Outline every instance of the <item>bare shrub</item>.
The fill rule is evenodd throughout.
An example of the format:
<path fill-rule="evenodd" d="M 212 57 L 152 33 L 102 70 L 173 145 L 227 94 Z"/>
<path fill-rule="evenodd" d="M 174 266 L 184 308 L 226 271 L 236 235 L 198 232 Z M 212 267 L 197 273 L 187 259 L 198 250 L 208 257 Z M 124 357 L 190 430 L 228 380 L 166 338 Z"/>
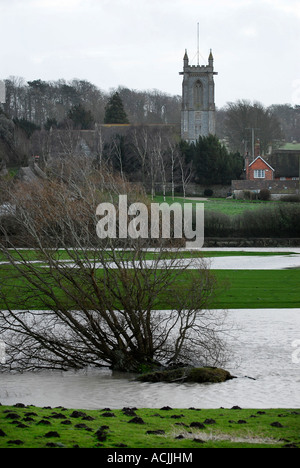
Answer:
<path fill-rule="evenodd" d="M 139 372 L 141 368 L 149 368 L 176 363 L 220 365 L 225 357 L 225 348 L 221 333 L 225 326 L 225 317 L 222 312 L 209 310 L 217 288 L 217 282 L 204 258 L 194 260 L 193 269 L 189 269 L 191 262 L 176 252 L 170 252 L 161 245 L 155 253 L 148 252 L 146 241 L 125 239 L 121 245 L 110 239 L 99 240 L 96 235 L 96 206 L 103 201 L 115 201 L 119 193 L 127 193 L 129 199 L 146 201 L 142 192 L 106 168 L 98 171 L 87 164 L 72 160 L 70 165 L 62 161 L 50 178 L 30 185 L 20 183 L 10 195 L 17 207 L 18 239 L 19 245 L 34 248 L 30 252 L 19 249 L 3 229 L 1 251 L 7 263 L 1 270 L 3 286 L 0 292 L 2 307 L 0 314 L 0 337 L 6 344 L 7 361 L 5 369 L 78 369 L 88 366 L 105 367 L 128 372 Z"/>

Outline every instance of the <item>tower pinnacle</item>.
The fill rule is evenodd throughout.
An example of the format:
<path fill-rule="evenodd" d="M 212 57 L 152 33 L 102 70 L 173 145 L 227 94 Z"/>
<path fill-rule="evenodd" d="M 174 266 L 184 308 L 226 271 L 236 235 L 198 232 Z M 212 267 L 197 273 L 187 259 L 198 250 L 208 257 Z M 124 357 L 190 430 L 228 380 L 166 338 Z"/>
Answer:
<path fill-rule="evenodd" d="M 184 68 L 188 67 L 189 65 L 189 60 L 187 52 L 187 49 L 185 49 L 185 53 L 184 57 L 183 61 L 184 59 Z"/>

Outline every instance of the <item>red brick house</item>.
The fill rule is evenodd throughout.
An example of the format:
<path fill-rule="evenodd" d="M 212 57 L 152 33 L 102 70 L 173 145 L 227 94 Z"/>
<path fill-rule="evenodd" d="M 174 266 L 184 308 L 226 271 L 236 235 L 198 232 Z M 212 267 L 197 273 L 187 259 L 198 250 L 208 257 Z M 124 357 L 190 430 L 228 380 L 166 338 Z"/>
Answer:
<path fill-rule="evenodd" d="M 266 162 L 261 156 L 257 156 L 255 160 L 249 164 L 249 160 L 250 159 L 246 158 L 246 180 L 253 180 L 251 181 L 260 180 L 272 180 L 274 179 L 274 175 L 275 169 Z"/>
<path fill-rule="evenodd" d="M 246 191 L 250 191 L 258 194 L 262 189 L 268 189 L 274 198 L 279 197 L 282 195 L 299 194 L 300 192 L 299 178 L 300 162 L 300 144 L 286 144 L 283 148 L 279 148 L 266 157 L 267 161 L 260 156 L 260 147 L 258 141 L 255 147 L 255 158 L 253 162 L 249 163 L 249 155 L 247 154 L 245 160 L 245 176 L 246 180 L 232 180 L 231 192 L 239 196 Z"/>

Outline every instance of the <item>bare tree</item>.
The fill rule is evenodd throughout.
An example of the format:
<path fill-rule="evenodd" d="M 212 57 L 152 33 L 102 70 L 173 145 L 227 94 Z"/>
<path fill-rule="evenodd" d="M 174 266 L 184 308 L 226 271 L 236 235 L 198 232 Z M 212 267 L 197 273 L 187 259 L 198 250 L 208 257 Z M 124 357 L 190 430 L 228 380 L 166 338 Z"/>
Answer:
<path fill-rule="evenodd" d="M 171 167 L 171 186 L 172 198 L 174 201 L 175 193 L 175 175 L 176 163 L 178 159 L 179 155 L 178 154 L 178 147 L 174 139 L 172 139 L 168 138 L 168 153 L 170 157 Z"/>
<path fill-rule="evenodd" d="M 216 281 L 204 260 L 200 257 L 193 269 L 187 272 L 191 262 L 161 246 L 155 253 L 146 252 L 147 240 L 107 239 L 100 241 L 96 234 L 96 205 L 102 201 L 113 200 L 124 186 L 123 180 L 108 173 L 98 177 L 95 171 L 88 174 L 83 165 L 73 173 L 74 160 L 71 167 L 66 166 L 48 181 L 42 180 L 30 185 L 20 184 L 10 196 L 17 206 L 17 240 L 12 241 L 2 223 L 1 251 L 7 264 L 1 266 L 2 286 L 0 296 L 2 307 L 0 314 L 0 338 L 5 342 L 7 355 L 6 369 L 79 369 L 87 366 L 106 367 L 127 372 L 140 372 L 142 368 L 151 368 L 182 362 L 189 364 L 219 364 L 224 354 L 224 344 L 220 336 L 224 322 L 221 312 L 207 312 L 216 290 Z M 129 203 L 138 199 L 146 201 L 136 187 L 127 185 Z M 16 248 L 17 244 L 33 248 L 30 252 Z M 105 178 L 106 195 L 99 189 Z"/>
<path fill-rule="evenodd" d="M 186 164 L 184 156 L 178 152 L 177 157 L 180 170 L 180 177 L 183 191 L 184 199 L 186 198 L 186 192 L 188 185 L 193 177 L 192 160 L 190 163 Z"/>
<path fill-rule="evenodd" d="M 136 154 L 141 165 L 142 179 L 142 183 L 145 184 L 146 174 L 145 175 L 146 169 L 146 164 L 148 155 L 149 147 L 149 142 L 150 138 L 149 133 L 149 129 L 143 125 L 139 127 L 135 127 L 132 132 L 131 137 L 133 143 L 133 147 Z"/>
<path fill-rule="evenodd" d="M 157 157 L 157 153 L 152 147 L 149 152 L 149 156 L 147 161 L 150 178 L 151 188 L 151 197 L 153 201 L 155 196 L 156 195 L 155 184 L 157 180 L 157 176 L 159 171 L 159 161 Z"/>
<path fill-rule="evenodd" d="M 101 170 L 102 166 L 104 156 L 105 142 L 103 132 L 101 126 L 97 124 L 95 124 L 95 149 L 98 165 Z"/>
<path fill-rule="evenodd" d="M 165 151 L 164 144 L 161 131 L 159 130 L 154 134 L 153 139 L 153 148 L 154 158 L 157 162 L 158 168 L 160 174 L 160 178 L 162 185 L 163 196 L 164 202 L 166 199 L 166 193 L 167 177 L 166 173 L 167 167 L 167 163 Z"/>
<path fill-rule="evenodd" d="M 279 121 L 271 108 L 265 108 L 260 102 L 252 102 L 245 100 L 240 100 L 233 103 L 228 103 L 222 111 L 223 117 L 223 137 L 227 137 L 232 151 L 238 151 L 243 155 L 245 152 L 245 147 L 251 149 L 252 131 L 255 133 L 255 139 L 259 138 L 262 152 L 266 152 L 270 144 L 275 140 L 281 140 L 282 134 Z"/>

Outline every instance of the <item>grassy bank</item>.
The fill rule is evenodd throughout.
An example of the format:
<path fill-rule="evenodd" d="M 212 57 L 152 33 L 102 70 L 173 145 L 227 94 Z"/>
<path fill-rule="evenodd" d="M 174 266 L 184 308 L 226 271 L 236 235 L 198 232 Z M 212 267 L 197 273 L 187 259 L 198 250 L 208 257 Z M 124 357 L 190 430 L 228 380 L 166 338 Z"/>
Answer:
<path fill-rule="evenodd" d="M 76 447 L 87 448 L 158 448 L 171 448 L 175 449 L 200 448 L 278 448 L 292 445 L 300 448 L 300 411 L 291 409 L 269 409 L 265 410 L 249 409 L 233 409 L 195 410 L 175 409 L 165 410 L 161 409 L 117 410 L 74 410 L 62 408 L 12 407 L 0 406 L 0 448 L 40 448 L 51 447 L 72 448 Z"/>

